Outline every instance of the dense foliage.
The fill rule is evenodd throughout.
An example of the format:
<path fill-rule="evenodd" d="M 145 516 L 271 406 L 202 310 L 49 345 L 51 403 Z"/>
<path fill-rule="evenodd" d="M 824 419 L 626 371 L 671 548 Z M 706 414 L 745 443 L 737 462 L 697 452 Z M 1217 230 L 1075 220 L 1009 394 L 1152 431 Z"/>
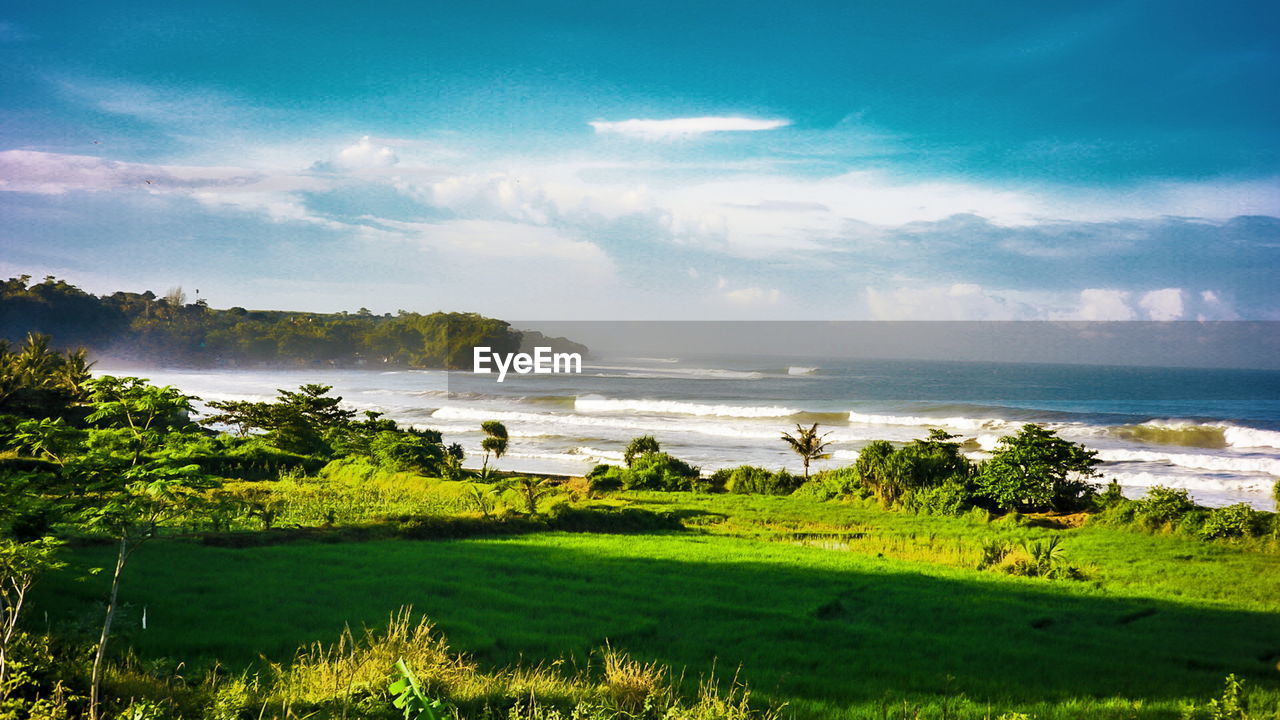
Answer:
<path fill-rule="evenodd" d="M 223 310 L 213 309 L 200 299 L 189 303 L 179 287 L 160 298 L 150 291 L 142 293 L 119 292 L 98 297 L 51 276 L 35 284 L 25 275 L 0 283 L 0 337 L 16 341 L 32 331 L 54 335 L 60 342 L 132 359 L 197 364 L 381 364 L 453 368 L 470 367 L 473 346 L 490 346 L 494 352 L 507 353 L 520 349 L 522 336 L 505 322 L 471 313 L 412 313 L 375 315 L 366 310 L 329 314 L 248 310 L 238 307 Z M 536 334 L 539 342 L 568 343 L 562 339 L 549 340 Z"/>
<path fill-rule="evenodd" d="M 626 489 L 637 490 L 685 491 L 695 489 L 700 479 L 701 474 L 699 469 L 667 453 L 654 450 L 634 456 L 628 468 L 604 464 L 598 465 L 587 474 L 587 480 L 591 489 L 598 492 Z"/>
<path fill-rule="evenodd" d="M 1098 463 L 1096 452 L 1056 436 L 1054 432 L 1033 424 L 1026 424 L 1017 435 L 1001 438 L 992 458 L 983 465 L 976 478 L 979 493 L 1006 510 L 1063 510 L 1079 509 L 1081 501 L 1092 495 L 1093 489 L 1088 480 L 1096 475 L 1094 468 Z"/>

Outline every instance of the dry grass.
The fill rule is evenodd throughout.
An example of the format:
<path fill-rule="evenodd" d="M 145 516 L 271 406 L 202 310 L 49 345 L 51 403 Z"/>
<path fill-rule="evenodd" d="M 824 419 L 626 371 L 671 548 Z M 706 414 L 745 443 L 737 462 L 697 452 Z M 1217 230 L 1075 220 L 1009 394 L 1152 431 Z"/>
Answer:
<path fill-rule="evenodd" d="M 410 608 L 401 608 L 382 630 L 344 631 L 335 644 L 318 643 L 302 648 L 289 663 L 272 664 L 268 676 L 209 674 L 198 686 L 182 688 L 184 697 L 180 702 L 171 681 L 151 680 L 137 667 L 118 668 L 116 690 L 129 690 L 129 707 L 137 706 L 137 697 L 163 697 L 170 708 L 200 706 L 199 715 L 210 718 L 343 718 L 395 717 L 387 691 L 397 661 L 403 658 L 430 697 L 444 701 L 452 719 L 499 718 L 506 720 L 637 720 L 641 718 L 707 720 L 772 720 L 777 714 L 759 712 L 750 705 L 750 693 L 736 681 L 722 694 L 713 678 L 703 682 L 695 697 L 684 699 L 671 680 L 669 669 L 660 663 L 639 661 L 607 646 L 600 651 L 601 662 L 597 673 L 587 669 L 565 674 L 561 662 L 484 671 L 464 655 L 453 652 L 427 619 L 416 619 Z"/>

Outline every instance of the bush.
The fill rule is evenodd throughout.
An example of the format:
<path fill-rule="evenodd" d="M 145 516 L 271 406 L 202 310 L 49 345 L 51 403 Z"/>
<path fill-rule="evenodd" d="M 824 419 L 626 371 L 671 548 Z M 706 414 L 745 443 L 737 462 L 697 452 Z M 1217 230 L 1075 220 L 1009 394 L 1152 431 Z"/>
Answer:
<path fill-rule="evenodd" d="M 694 479 L 700 476 L 700 470 L 666 453 L 646 453 L 635 459 L 633 466 L 624 477 L 624 483 L 628 489 L 644 489 L 674 491 L 692 489 Z"/>
<path fill-rule="evenodd" d="M 1106 485 L 1105 489 L 1094 498 L 1094 505 L 1096 509 L 1104 511 L 1112 509 L 1130 502 L 1124 495 L 1119 483 L 1113 479 Z"/>
<path fill-rule="evenodd" d="M 586 476 L 589 489 L 593 493 L 617 491 L 624 487 L 622 475 L 627 471 L 623 468 L 606 464 L 597 464 Z"/>
<path fill-rule="evenodd" d="M 163 459 L 198 465 L 202 472 L 220 477 L 247 480 L 272 480 L 289 471 L 316 472 L 327 463 L 327 457 L 294 453 L 274 446 L 264 436 L 236 437 L 227 434 L 211 436 L 200 433 L 175 433 L 166 438 L 165 445 L 156 456 Z M 110 439 L 100 433 L 95 433 L 96 442 L 106 442 Z"/>
<path fill-rule="evenodd" d="M 369 444 L 370 455 L 380 468 L 393 471 L 414 471 L 426 474 L 438 473 L 444 457 L 444 449 L 437 440 L 431 437 L 411 432 L 389 431 L 382 431 L 375 434 Z"/>
<path fill-rule="evenodd" d="M 803 484 L 793 493 L 795 496 L 824 501 L 852 495 L 864 496 L 871 492 L 860 482 L 857 471 L 854 467 L 839 468 L 821 471 L 813 475 L 809 481 Z"/>
<path fill-rule="evenodd" d="M 927 439 L 918 439 L 896 450 L 888 441 L 879 440 L 872 442 L 862 449 L 854 466 L 860 483 L 872 491 L 886 508 L 905 502 L 906 496 L 916 491 L 954 481 L 965 486 L 974 473 L 974 467 L 960 451 L 961 444 L 953 441 L 955 436 L 934 428 Z"/>
<path fill-rule="evenodd" d="M 672 491 L 692 490 L 700 476 L 700 470 L 666 453 L 646 453 L 634 459 L 633 467 L 627 468 L 603 464 L 598 465 L 588 473 L 587 478 L 591 490 L 604 492 L 622 488 L 629 489 Z"/>
<path fill-rule="evenodd" d="M 1238 503 L 1233 505 L 1215 509 L 1210 512 L 1199 532 L 1200 536 L 1205 539 L 1239 538 L 1255 535 L 1259 529 L 1260 521 L 1264 516 L 1246 503 Z"/>
<path fill-rule="evenodd" d="M 707 484 L 711 488 L 721 488 L 726 492 L 741 494 L 757 494 L 786 495 L 792 493 L 804 483 L 803 478 L 791 474 L 784 469 L 773 472 L 761 467 L 746 465 L 718 470 L 712 475 Z"/>
<path fill-rule="evenodd" d="M 952 479 L 940 485 L 912 490 L 903 498 L 903 506 L 912 512 L 929 515 L 958 516 L 965 514 L 972 506 L 970 501 L 972 494 L 966 483 Z"/>
<path fill-rule="evenodd" d="M 1135 502 L 1134 515 L 1149 527 L 1161 527 L 1175 525 L 1186 514 L 1196 509 L 1196 505 L 1190 498 L 1186 489 L 1174 489 L 1158 485 L 1150 487 L 1143 498 Z"/>
<path fill-rule="evenodd" d="M 1179 533 L 1192 536 L 1198 536 L 1210 514 L 1208 509 L 1197 506 L 1194 510 L 1189 511 L 1183 515 L 1177 524 L 1176 528 Z"/>

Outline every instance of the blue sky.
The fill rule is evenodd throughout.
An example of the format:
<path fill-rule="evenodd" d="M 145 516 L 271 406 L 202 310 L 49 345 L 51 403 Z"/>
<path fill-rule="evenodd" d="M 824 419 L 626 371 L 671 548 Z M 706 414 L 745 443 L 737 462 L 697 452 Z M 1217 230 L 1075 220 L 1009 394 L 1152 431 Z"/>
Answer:
<path fill-rule="evenodd" d="M 377 3 L 12 3 L 0 12 L 0 272 L 58 275 L 96 291 L 184 286 L 214 304 L 325 310 L 474 310 L 508 318 L 1280 319 L 1280 8 L 1265 2 L 821 3 Z"/>

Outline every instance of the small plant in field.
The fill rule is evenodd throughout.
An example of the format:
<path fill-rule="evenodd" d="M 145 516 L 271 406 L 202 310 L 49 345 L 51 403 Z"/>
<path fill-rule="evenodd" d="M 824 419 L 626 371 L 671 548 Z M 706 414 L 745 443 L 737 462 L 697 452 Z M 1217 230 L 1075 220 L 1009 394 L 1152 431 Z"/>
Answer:
<path fill-rule="evenodd" d="M 472 485 L 467 489 L 466 499 L 476 511 L 480 512 L 483 518 L 488 519 L 490 518 L 495 508 L 495 501 L 491 488 L 483 488 L 477 485 Z"/>
<path fill-rule="evenodd" d="M 977 568 L 979 570 L 984 570 L 999 565 L 1010 552 L 1010 548 L 1005 542 L 994 539 L 989 539 L 982 542 L 980 549 L 980 559 Z"/>
<path fill-rule="evenodd" d="M 656 663 L 645 663 L 632 659 L 621 653 L 610 648 L 606 647 L 603 653 L 604 669 L 604 680 L 602 684 L 605 691 L 619 707 L 634 711 L 652 704 L 666 695 L 669 689 L 666 683 L 666 668 Z"/>
<path fill-rule="evenodd" d="M 1181 720 L 1253 720 L 1254 716 L 1249 713 L 1247 704 L 1243 697 L 1244 682 L 1233 674 L 1227 676 L 1221 696 L 1202 706 L 1192 703 L 1183 707 L 1181 713 Z"/>
<path fill-rule="evenodd" d="M 1027 552 L 1040 575 L 1048 575 L 1051 570 L 1064 562 L 1059 538 L 1055 537 L 1044 542 L 1024 543 L 1023 547 Z"/>
<path fill-rule="evenodd" d="M 1041 577 L 1049 579 L 1061 579 L 1082 580 L 1086 578 L 1084 572 L 1067 562 L 1059 538 L 1054 537 L 1044 541 L 1028 542 L 1024 540 L 1018 553 L 1007 553 L 996 565 L 987 567 L 998 567 L 1008 574 L 1026 577 Z"/>
<path fill-rule="evenodd" d="M 499 486 L 503 490 L 514 490 L 525 504 L 527 512 L 531 516 L 537 515 L 540 501 L 554 490 L 554 485 L 552 480 L 523 476 L 509 479 Z"/>
<path fill-rule="evenodd" d="M 417 679 L 402 658 L 395 663 L 396 673 L 388 688 L 393 697 L 393 705 L 403 712 L 405 720 L 448 720 L 448 716 L 444 713 L 442 702 L 428 698 L 423 691 Z"/>

